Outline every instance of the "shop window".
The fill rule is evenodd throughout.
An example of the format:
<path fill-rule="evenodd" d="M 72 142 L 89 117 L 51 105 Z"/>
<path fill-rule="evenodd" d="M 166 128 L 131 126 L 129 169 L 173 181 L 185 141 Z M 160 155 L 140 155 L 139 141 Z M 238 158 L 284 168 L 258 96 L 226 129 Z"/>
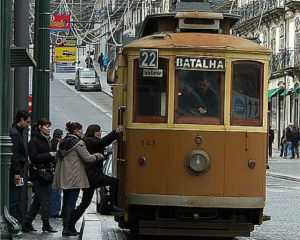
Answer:
<path fill-rule="evenodd" d="M 277 129 L 277 95 L 271 98 L 271 110 L 270 123 L 272 127 L 272 129 Z"/>

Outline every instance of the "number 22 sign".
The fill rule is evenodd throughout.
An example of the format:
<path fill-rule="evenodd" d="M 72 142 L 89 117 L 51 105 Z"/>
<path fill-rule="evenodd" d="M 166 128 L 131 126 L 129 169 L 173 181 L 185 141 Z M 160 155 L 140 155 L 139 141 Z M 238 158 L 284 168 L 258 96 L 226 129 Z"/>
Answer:
<path fill-rule="evenodd" d="M 158 68 L 158 49 L 140 49 L 140 65 L 139 63 L 140 68 Z"/>

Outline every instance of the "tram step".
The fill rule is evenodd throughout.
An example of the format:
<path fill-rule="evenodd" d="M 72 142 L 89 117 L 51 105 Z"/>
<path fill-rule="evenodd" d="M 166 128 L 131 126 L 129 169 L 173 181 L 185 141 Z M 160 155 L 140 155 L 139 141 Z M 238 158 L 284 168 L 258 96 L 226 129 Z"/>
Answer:
<path fill-rule="evenodd" d="M 226 230 L 206 229 L 177 229 L 171 228 L 173 229 L 169 229 L 163 228 L 165 229 L 147 228 L 139 228 L 139 234 L 141 235 L 145 235 L 174 236 L 195 236 L 216 237 L 234 237 L 238 236 L 249 237 L 250 235 L 250 231 L 246 230 Z"/>
<path fill-rule="evenodd" d="M 246 223 L 222 222 L 218 221 L 220 222 L 215 221 L 211 222 L 204 222 L 186 221 L 166 220 L 162 220 L 160 219 L 159 221 L 141 220 L 140 219 L 139 224 L 140 228 L 168 228 L 172 229 L 175 228 L 180 229 L 178 228 L 187 229 L 209 229 L 230 230 L 241 230 L 252 231 L 254 230 L 254 226 L 250 223 Z"/>

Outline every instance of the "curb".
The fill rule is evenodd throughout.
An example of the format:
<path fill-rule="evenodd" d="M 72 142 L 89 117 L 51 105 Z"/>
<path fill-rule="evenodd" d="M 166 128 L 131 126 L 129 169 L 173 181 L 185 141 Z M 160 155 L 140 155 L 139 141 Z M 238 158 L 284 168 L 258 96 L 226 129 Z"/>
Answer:
<path fill-rule="evenodd" d="M 107 92 L 108 91 L 100 91 L 105 94 L 109 97 L 113 98 L 112 94 Z"/>
<path fill-rule="evenodd" d="M 82 239 L 85 225 L 85 217 L 83 214 L 83 219 L 81 225 L 79 238 L 77 239 L 82 240 L 83 239 L 83 237 Z"/>
<path fill-rule="evenodd" d="M 278 174 L 279 173 L 266 173 L 266 176 L 269 176 L 281 179 L 292 181 L 296 182 L 300 182 L 300 178 L 290 176 Z"/>

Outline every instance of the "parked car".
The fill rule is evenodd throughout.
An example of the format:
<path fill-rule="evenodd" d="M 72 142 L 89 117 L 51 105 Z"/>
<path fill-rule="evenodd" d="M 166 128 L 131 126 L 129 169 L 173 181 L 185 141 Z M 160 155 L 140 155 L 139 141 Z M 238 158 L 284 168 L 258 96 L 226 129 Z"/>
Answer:
<path fill-rule="evenodd" d="M 76 72 L 79 68 L 83 68 L 79 66 L 80 62 L 79 60 L 78 62 L 76 62 L 74 63 L 75 67 L 75 73 L 73 74 L 71 74 L 70 78 L 68 78 L 66 79 L 66 83 L 70 85 L 74 85 L 75 84 L 75 80 Z"/>
<path fill-rule="evenodd" d="M 106 215 L 110 214 L 110 201 L 109 186 L 104 186 L 106 187 L 101 187 L 97 189 L 96 190 L 96 211 L 104 215 Z M 112 176 L 112 152 L 111 147 L 107 147 L 105 151 L 104 156 L 106 160 L 103 166 L 103 173 L 107 175 Z"/>
<path fill-rule="evenodd" d="M 75 83 L 75 79 L 73 78 L 69 78 L 71 79 L 66 79 L 66 83 L 70 85 L 74 85 Z"/>
<path fill-rule="evenodd" d="M 100 77 L 98 76 L 96 71 L 92 68 L 78 68 L 75 75 L 75 87 L 78 91 L 85 90 L 94 90 L 101 91 Z"/>

